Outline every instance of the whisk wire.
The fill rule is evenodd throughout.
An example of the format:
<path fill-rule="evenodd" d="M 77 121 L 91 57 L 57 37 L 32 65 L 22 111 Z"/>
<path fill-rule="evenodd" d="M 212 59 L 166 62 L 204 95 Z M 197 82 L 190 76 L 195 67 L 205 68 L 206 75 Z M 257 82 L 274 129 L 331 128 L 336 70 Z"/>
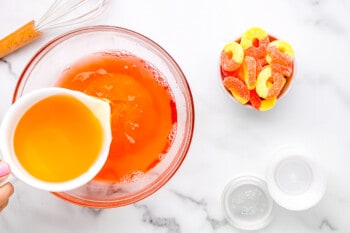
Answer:
<path fill-rule="evenodd" d="M 39 30 L 43 30 L 56 28 L 80 23 L 85 22 L 90 19 L 100 14 L 106 4 L 106 0 L 98 1 L 94 0 L 93 7 L 90 0 L 80 0 L 73 2 L 70 0 L 56 0 L 48 10 L 41 18 L 38 22 L 36 26 Z M 83 6 L 91 3 L 84 11 Z M 80 9 L 80 11 L 76 12 L 77 9 Z"/>
<path fill-rule="evenodd" d="M 56 8 L 56 7 L 59 3 L 61 1 L 56 0 L 44 14 L 43 17 L 42 15 L 39 21 L 39 25 L 41 21 L 46 18 L 53 13 Z"/>
<path fill-rule="evenodd" d="M 60 19 L 61 19 L 72 11 L 78 7 L 76 6 L 81 6 L 79 5 L 85 1 L 86 0 L 81 0 L 77 3 L 71 6 L 63 5 L 66 3 L 65 0 L 56 0 L 45 15 L 38 21 L 37 28 L 40 30 L 47 25 L 51 25 L 55 22 L 58 23 Z M 72 19 L 68 19 L 65 21 L 69 21 Z M 49 28 L 51 27 L 45 27 L 47 28 L 45 29 Z"/>

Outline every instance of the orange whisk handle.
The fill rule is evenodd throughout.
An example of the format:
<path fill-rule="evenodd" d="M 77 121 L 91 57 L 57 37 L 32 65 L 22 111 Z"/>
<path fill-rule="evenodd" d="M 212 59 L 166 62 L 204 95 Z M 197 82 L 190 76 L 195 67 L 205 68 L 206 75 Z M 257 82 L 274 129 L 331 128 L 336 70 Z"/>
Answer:
<path fill-rule="evenodd" d="M 34 21 L 30 21 L 30 22 L 13 32 L 7 36 L 0 40 L 0 58 L 1 58 L 24 46 L 37 38 L 41 36 L 41 32 L 37 30 L 35 26 Z"/>

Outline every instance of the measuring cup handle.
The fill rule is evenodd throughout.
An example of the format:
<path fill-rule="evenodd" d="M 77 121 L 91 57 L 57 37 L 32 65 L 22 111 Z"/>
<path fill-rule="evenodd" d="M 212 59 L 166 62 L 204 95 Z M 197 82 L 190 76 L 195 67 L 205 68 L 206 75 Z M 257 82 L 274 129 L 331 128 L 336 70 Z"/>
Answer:
<path fill-rule="evenodd" d="M 14 176 L 10 174 L 10 175 L 2 177 L 0 180 L 0 187 L 6 184 L 7 183 L 11 183 L 13 184 L 15 180 L 15 177 Z"/>

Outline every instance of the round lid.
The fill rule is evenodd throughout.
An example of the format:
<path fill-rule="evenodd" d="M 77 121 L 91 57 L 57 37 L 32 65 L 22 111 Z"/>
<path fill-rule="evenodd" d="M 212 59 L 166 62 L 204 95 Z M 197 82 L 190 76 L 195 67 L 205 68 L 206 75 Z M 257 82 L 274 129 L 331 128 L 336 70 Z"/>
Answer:
<path fill-rule="evenodd" d="M 254 176 L 241 176 L 234 179 L 227 184 L 223 192 L 222 199 L 222 203 L 228 222 L 235 227 L 244 230 L 258 230 L 268 225 L 272 219 L 273 201 L 268 192 L 266 182 L 258 177 Z"/>
<path fill-rule="evenodd" d="M 276 203 L 285 208 L 291 210 L 304 210 L 310 208 L 319 202 L 324 195 L 326 187 L 324 178 L 319 168 L 308 158 L 307 158 L 303 152 L 285 148 L 277 151 L 276 158 L 271 164 L 267 173 L 267 181 L 269 193 Z"/>

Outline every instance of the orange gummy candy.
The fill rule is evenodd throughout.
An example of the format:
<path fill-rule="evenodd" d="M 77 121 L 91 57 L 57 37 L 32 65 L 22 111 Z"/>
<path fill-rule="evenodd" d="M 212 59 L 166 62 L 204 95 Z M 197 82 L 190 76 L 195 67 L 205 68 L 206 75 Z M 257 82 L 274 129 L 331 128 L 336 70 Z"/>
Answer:
<path fill-rule="evenodd" d="M 230 72 L 237 70 L 240 66 L 243 60 L 244 54 L 244 52 L 242 46 L 236 42 L 230 42 L 224 46 L 223 50 L 222 50 L 220 59 L 221 61 L 221 66 L 223 70 Z"/>
<path fill-rule="evenodd" d="M 268 45 L 270 41 L 268 36 L 266 36 L 266 37 L 260 40 L 256 39 L 252 46 L 244 50 L 244 52 L 246 56 L 250 56 L 256 58 L 256 59 L 260 58 L 265 57 Z"/>
<path fill-rule="evenodd" d="M 241 69 L 238 69 L 234 71 L 227 71 L 223 69 L 222 65 L 220 65 L 220 69 L 222 80 L 226 77 L 228 76 L 232 76 L 237 77 L 239 73 L 239 70 Z"/>
<path fill-rule="evenodd" d="M 257 59 L 265 56 L 267 47 L 270 41 L 267 33 L 264 29 L 257 27 L 252 27 L 246 31 L 242 34 L 240 44 L 241 44 L 243 49 L 246 56 L 251 56 Z"/>
<path fill-rule="evenodd" d="M 257 110 L 261 111 L 265 111 L 269 110 L 275 106 L 277 99 L 276 97 L 272 97 L 267 99 L 261 99 L 257 93 L 256 90 L 251 90 L 250 93 L 250 102 L 252 106 L 253 107 Z"/>
<path fill-rule="evenodd" d="M 260 109 L 261 104 L 261 100 L 255 89 L 254 89 L 250 91 L 250 102 L 253 107 L 258 110 Z"/>
<path fill-rule="evenodd" d="M 282 65 L 289 66 L 293 63 L 293 57 L 279 50 L 276 46 L 272 45 L 268 46 L 266 53 L 267 51 L 266 59 L 270 64 L 273 62 L 278 63 Z"/>
<path fill-rule="evenodd" d="M 282 74 L 276 72 L 272 72 L 271 66 L 267 66 L 260 72 L 257 78 L 256 90 L 258 94 L 261 98 L 267 99 L 271 97 L 277 97 L 284 86 L 286 82 L 286 80 Z"/>
<path fill-rule="evenodd" d="M 286 80 L 281 73 L 276 73 L 272 72 L 272 85 L 269 89 L 268 92 L 268 96 L 267 94 L 266 98 L 275 97 L 277 97 L 280 93 L 284 86 L 286 82 Z"/>
<path fill-rule="evenodd" d="M 265 58 L 265 57 L 257 59 L 256 60 L 256 75 L 257 75 L 263 70 L 266 65 L 268 65 L 268 63 Z"/>
<path fill-rule="evenodd" d="M 253 57 L 247 56 L 245 56 L 242 64 L 243 70 L 244 80 L 249 90 L 255 89 L 256 83 L 256 61 Z"/>
<path fill-rule="evenodd" d="M 250 97 L 250 93 L 247 87 L 243 81 L 236 77 L 228 76 L 230 77 L 226 77 L 223 81 L 224 86 L 230 91 L 233 96 L 238 102 L 242 104 L 246 104 L 249 101 Z"/>
<path fill-rule="evenodd" d="M 286 77 L 291 77 L 292 73 L 293 73 L 293 66 L 292 64 L 286 65 L 280 64 L 276 62 L 271 62 L 271 64 L 270 65 L 273 73 L 279 73 Z"/>

